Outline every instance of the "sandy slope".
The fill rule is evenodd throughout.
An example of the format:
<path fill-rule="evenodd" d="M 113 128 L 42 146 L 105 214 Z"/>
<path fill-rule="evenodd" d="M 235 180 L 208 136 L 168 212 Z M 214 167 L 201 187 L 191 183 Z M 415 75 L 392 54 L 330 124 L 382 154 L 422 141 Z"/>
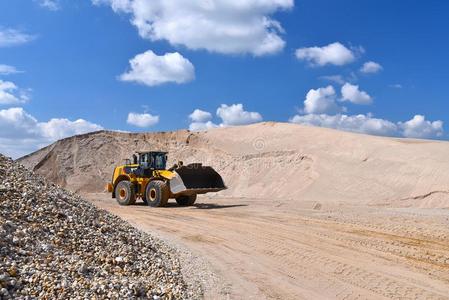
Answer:
<path fill-rule="evenodd" d="M 343 203 L 353 205 L 375 205 L 415 207 L 449 207 L 449 142 L 384 138 L 282 123 L 261 123 L 248 126 L 218 129 L 197 133 L 186 131 L 138 134 L 111 132 L 99 132 L 65 139 L 20 160 L 20 162 L 67 188 L 83 192 L 97 192 L 103 190 L 105 183 L 109 181 L 114 165 L 131 156 L 134 150 L 153 149 L 169 150 L 172 163 L 177 159 L 187 162 L 202 162 L 212 166 L 222 174 L 229 189 L 218 196 L 280 199 L 284 201 L 319 203 Z"/>

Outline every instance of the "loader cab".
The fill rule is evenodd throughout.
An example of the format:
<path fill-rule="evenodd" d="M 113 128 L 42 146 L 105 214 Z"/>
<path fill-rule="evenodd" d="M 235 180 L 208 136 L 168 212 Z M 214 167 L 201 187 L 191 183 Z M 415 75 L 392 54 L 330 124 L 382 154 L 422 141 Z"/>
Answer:
<path fill-rule="evenodd" d="M 138 164 L 140 169 L 147 170 L 165 170 L 166 168 L 167 156 L 167 152 L 155 151 L 147 151 L 145 152 L 137 152 L 137 156 L 134 159 L 134 163 Z"/>

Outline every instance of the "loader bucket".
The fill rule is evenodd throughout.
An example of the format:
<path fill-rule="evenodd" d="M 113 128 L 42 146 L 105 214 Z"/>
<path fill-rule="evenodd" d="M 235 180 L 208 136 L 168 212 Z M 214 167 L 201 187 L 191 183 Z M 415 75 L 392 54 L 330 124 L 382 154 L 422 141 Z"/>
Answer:
<path fill-rule="evenodd" d="M 226 188 L 222 178 L 211 166 L 202 166 L 202 164 L 196 163 L 180 167 L 174 170 L 175 176 L 170 181 L 170 189 L 173 194 L 178 195 L 204 194 L 210 192 L 217 192 Z"/>

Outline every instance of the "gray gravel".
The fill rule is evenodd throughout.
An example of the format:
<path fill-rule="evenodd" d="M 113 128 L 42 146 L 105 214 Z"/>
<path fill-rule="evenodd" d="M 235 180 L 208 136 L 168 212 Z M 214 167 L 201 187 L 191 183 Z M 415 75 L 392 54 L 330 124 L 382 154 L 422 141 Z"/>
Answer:
<path fill-rule="evenodd" d="M 106 212 L 98 209 L 75 194 L 62 189 L 0 154 L 0 299 L 127 299 L 131 298 L 152 299 L 186 299 L 201 298 L 200 291 L 192 291 L 183 280 L 179 262 L 174 251 L 158 239 L 137 230 L 121 219 Z"/>

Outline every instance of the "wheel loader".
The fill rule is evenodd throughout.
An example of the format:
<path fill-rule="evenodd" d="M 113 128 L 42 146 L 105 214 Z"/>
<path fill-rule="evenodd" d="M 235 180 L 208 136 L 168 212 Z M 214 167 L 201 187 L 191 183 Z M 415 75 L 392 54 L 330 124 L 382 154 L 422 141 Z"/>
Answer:
<path fill-rule="evenodd" d="M 124 165 L 118 166 L 114 169 L 111 183 L 108 183 L 107 190 L 112 193 L 112 198 L 115 198 L 120 205 L 131 205 L 135 203 L 136 199 L 140 198 L 148 205 L 152 207 L 161 207 L 165 206 L 170 198 L 174 198 L 179 205 L 184 206 L 190 206 L 194 204 L 198 194 L 202 194 L 210 192 L 217 192 L 226 188 L 222 178 L 212 167 L 196 163 L 185 165 L 181 162 L 179 162 L 169 169 L 166 169 L 167 157 L 167 152 L 159 151 L 140 151 L 133 155 L 132 161 L 128 159 Z"/>

